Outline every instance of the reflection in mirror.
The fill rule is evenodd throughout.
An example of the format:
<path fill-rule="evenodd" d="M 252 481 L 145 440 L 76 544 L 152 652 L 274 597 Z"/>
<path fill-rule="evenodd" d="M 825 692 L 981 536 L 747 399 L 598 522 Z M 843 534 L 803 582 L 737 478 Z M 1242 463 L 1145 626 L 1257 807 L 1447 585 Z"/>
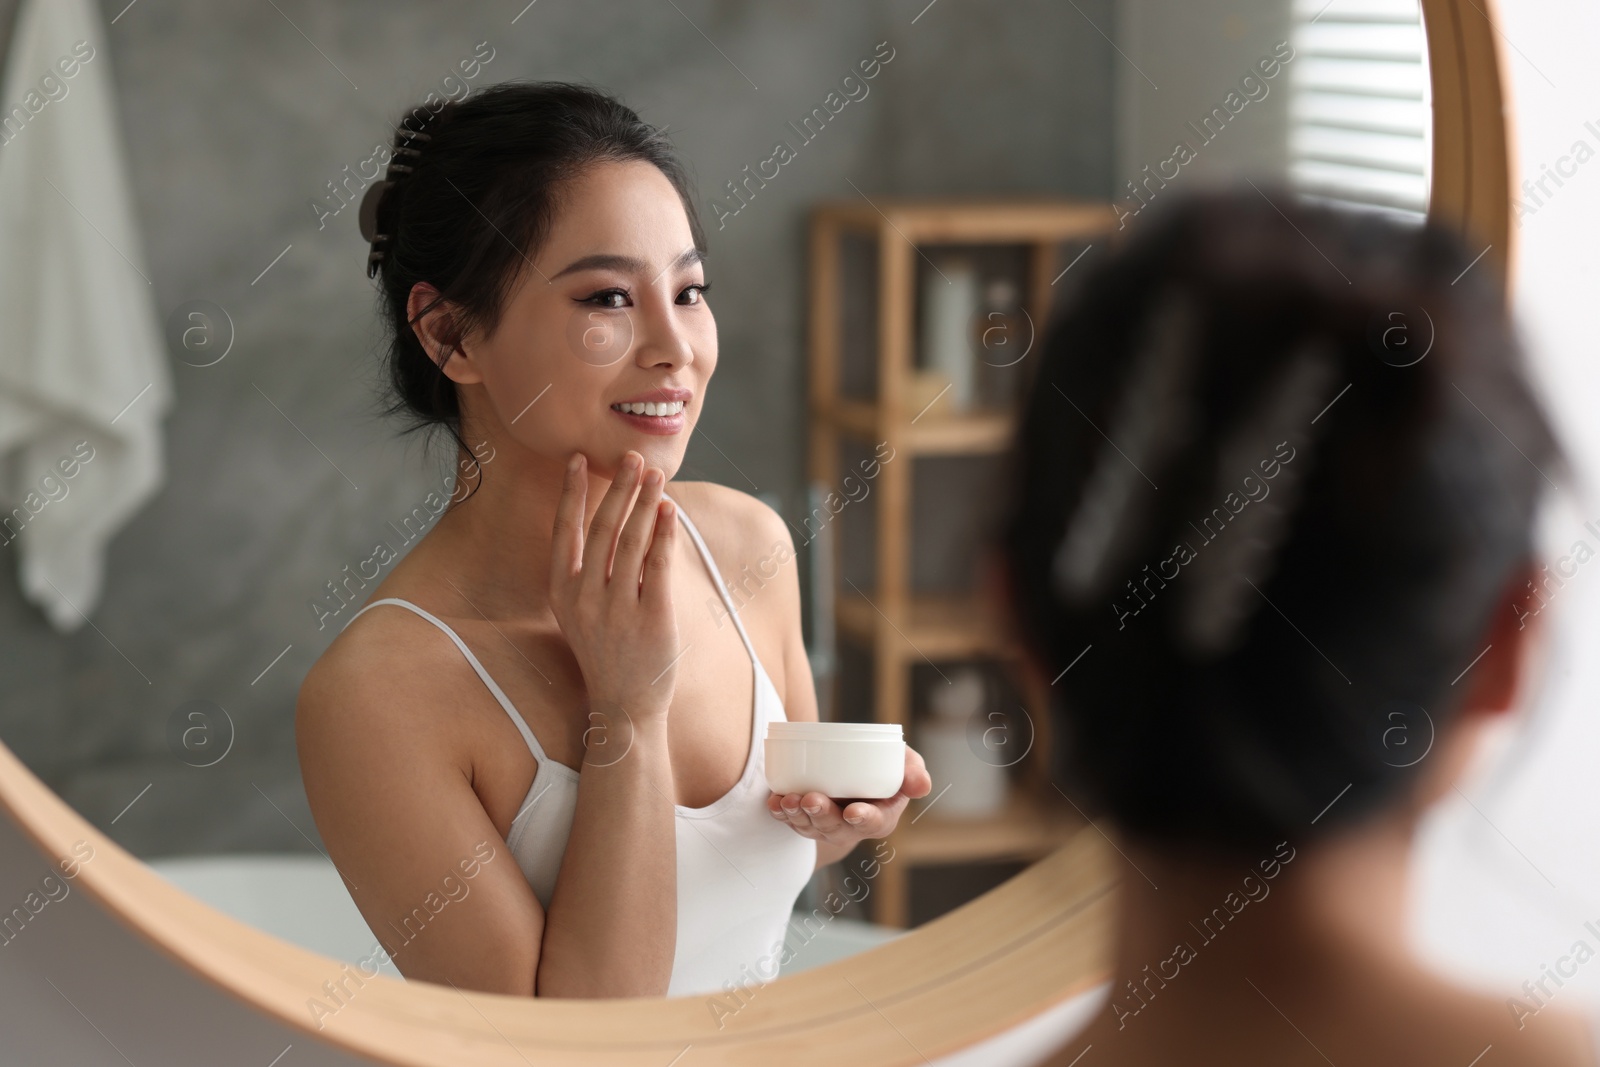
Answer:
<path fill-rule="evenodd" d="M 1084 823 L 1062 780 L 1045 679 L 1030 678 L 987 604 L 1001 455 L 1037 361 L 1027 354 L 1052 305 L 1165 194 L 1241 177 L 1417 215 L 1426 207 L 1428 110 L 1416 4 L 1148 0 L 978 9 L 957 4 L 819 5 L 804 16 L 755 4 L 619 5 L 605 39 L 578 8 L 389 6 L 379 28 L 351 12 L 287 2 L 224 24 L 198 3 L 20 3 L 9 21 L 1 183 L 31 181 L 39 216 L 8 248 L 55 249 L 39 284 L 94 314 L 36 314 L 39 373 L 0 393 L 8 471 L 0 533 L 15 555 L 5 612 L 3 741 L 106 833 L 221 910 L 370 973 L 545 995 L 699 994 L 724 1013 L 764 979 L 830 962 L 948 913 L 1054 849 Z M 594 613 L 605 582 L 551 578 L 565 459 L 583 453 L 589 518 L 630 448 L 667 475 L 676 513 L 658 512 L 673 610 L 634 620 Z M 904 725 L 903 798 L 775 817 L 764 777 L 766 720 L 812 718 Z M 493 86 L 536 77 L 603 87 L 615 99 L 500 95 Z M 613 407 L 684 402 L 680 416 Z M 319 1020 L 344 1002 L 311 990 Z"/>
<path fill-rule="evenodd" d="M 1134 215 L 1163 192 L 1242 177 L 1284 181 L 1309 199 L 1391 210 L 1419 222 L 1426 210 L 1432 127 L 1427 58 L 1420 6 L 1413 0 L 1266 0 L 1257 4 L 1215 0 L 1178 6 L 1144 0 L 1120 6 L 1121 47 L 1127 61 L 1116 67 L 1119 126 L 1119 210 Z"/>
<path fill-rule="evenodd" d="M 1289 130 L 1289 179 L 1309 196 L 1341 204 L 1387 208 L 1419 219 L 1427 210 L 1431 153 L 1432 107 L 1426 47 L 1419 4 L 1405 0 L 1334 4 L 1297 0 L 1292 9 L 1291 43 L 1303 61 L 1290 81 Z"/>

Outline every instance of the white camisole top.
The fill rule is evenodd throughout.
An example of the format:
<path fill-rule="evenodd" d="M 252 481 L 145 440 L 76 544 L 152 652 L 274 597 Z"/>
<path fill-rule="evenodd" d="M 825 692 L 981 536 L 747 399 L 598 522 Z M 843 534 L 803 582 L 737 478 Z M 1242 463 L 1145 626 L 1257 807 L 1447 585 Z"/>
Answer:
<path fill-rule="evenodd" d="M 761 663 L 704 541 L 682 506 L 674 507 L 694 543 L 751 658 L 754 674 L 750 745 L 742 775 L 731 790 L 704 807 L 675 806 L 678 917 L 675 954 L 667 996 L 719 994 L 775 978 L 792 909 L 816 867 L 816 841 L 801 836 L 768 813 L 763 742 L 768 721 L 787 721 L 781 698 Z M 538 764 L 534 780 L 510 827 L 506 844 L 542 905 L 548 909 L 577 804 L 579 772 L 547 756 L 529 726 L 458 634 L 438 617 L 401 598 L 383 598 L 367 604 L 349 621 L 382 604 L 405 607 L 439 627 L 454 643 L 520 732 Z"/>

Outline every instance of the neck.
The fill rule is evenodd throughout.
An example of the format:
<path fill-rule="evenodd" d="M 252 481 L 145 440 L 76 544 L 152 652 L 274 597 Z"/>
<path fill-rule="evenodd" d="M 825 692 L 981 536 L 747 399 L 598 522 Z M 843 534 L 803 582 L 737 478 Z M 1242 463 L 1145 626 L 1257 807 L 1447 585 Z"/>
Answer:
<path fill-rule="evenodd" d="M 1178 857 L 1171 852 L 1125 846 L 1129 861 L 1121 889 L 1117 948 L 1107 1013 L 1113 1029 L 1126 1030 L 1149 1024 L 1146 1016 L 1159 1015 L 1178 1028 L 1204 1021 L 1210 1027 L 1243 1011 L 1259 1018 L 1264 998 L 1291 1019 L 1324 1003 L 1335 990 L 1347 990 L 1380 970 L 1409 973 L 1418 969 L 1407 951 L 1405 925 L 1411 828 L 1404 820 L 1392 819 L 1310 845 L 1284 844 L 1235 861 Z"/>
<path fill-rule="evenodd" d="M 422 547 L 436 562 L 421 573 L 440 575 L 438 595 L 445 601 L 467 599 L 471 605 L 463 614 L 480 614 L 491 619 L 549 617 L 550 568 L 552 557 L 552 529 L 566 477 L 566 456 L 546 457 L 509 441 L 497 441 L 476 466 L 464 449 L 458 456 L 459 488 Z M 583 524 L 586 532 L 602 498 L 610 487 L 612 478 L 597 474 L 588 464 Z"/>

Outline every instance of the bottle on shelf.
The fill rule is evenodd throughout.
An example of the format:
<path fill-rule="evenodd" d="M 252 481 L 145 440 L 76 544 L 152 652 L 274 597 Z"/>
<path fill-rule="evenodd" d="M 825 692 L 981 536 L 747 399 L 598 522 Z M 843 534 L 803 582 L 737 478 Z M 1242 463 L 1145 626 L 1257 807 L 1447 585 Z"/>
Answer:
<path fill-rule="evenodd" d="M 970 258 L 957 254 L 944 254 L 931 261 L 933 269 L 924 275 L 921 297 L 921 368 L 943 375 L 950 387 L 945 397 L 952 411 L 959 413 L 969 411 L 974 404 L 975 356 L 973 349 L 973 323 L 978 319 L 981 305 L 980 276 Z"/>
<path fill-rule="evenodd" d="M 924 758 L 935 788 L 929 800 L 938 795 L 938 816 L 949 818 L 981 818 L 993 815 L 1004 807 L 1008 780 L 1004 763 L 989 757 L 985 744 L 991 700 L 985 678 L 978 669 L 969 667 L 950 672 L 949 683 L 936 682 L 929 693 L 930 717 L 920 725 L 918 750 Z"/>

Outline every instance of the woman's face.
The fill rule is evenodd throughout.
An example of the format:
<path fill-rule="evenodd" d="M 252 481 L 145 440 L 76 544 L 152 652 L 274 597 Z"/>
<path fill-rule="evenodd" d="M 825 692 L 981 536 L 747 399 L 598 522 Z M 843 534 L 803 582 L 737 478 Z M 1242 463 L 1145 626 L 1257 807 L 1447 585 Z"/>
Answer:
<path fill-rule="evenodd" d="M 574 451 L 584 452 L 593 473 L 610 477 L 629 448 L 673 478 L 700 412 L 717 356 L 715 320 L 703 294 L 704 272 L 678 192 L 658 168 L 643 161 L 598 163 L 565 185 L 557 199 L 549 234 L 512 294 L 492 335 L 469 335 L 444 369 L 458 385 L 469 445 L 485 435 L 497 446 L 516 443 L 538 456 L 563 464 Z M 628 401 L 657 404 L 655 415 L 627 413 L 618 407 Z"/>

